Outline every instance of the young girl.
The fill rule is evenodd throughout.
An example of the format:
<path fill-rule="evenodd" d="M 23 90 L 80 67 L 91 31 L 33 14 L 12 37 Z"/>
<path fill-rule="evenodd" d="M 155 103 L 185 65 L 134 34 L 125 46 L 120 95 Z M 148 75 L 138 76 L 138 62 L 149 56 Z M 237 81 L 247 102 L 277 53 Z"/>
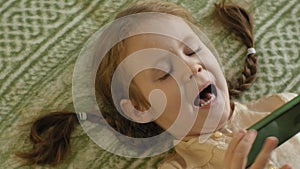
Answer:
<path fill-rule="evenodd" d="M 121 20 L 121 26 L 111 26 L 100 35 L 96 52 L 100 65 L 95 76 L 95 91 L 102 114 L 90 113 L 54 112 L 40 118 L 33 123 L 30 135 L 30 139 L 33 144 L 33 148 L 30 152 L 18 153 L 18 156 L 27 160 L 29 164 L 46 164 L 55 165 L 62 161 L 69 151 L 70 136 L 79 119 L 103 124 L 108 123 L 119 139 L 128 146 L 137 147 L 145 147 L 145 141 L 129 143 L 127 137 L 124 139 L 123 135 L 128 136 L 130 140 L 138 140 L 130 138 L 151 138 L 164 133 L 170 134 L 174 140 L 176 153 L 163 161 L 158 168 L 223 168 L 228 169 L 245 168 L 248 154 L 257 132 L 244 130 L 295 96 L 291 94 L 281 94 L 270 96 L 248 104 L 242 104 L 235 102 L 230 102 L 230 98 L 238 95 L 244 90 L 250 87 L 251 82 L 255 79 L 256 69 L 256 56 L 254 48 L 253 25 L 251 18 L 246 11 L 234 5 L 225 5 L 224 2 L 215 6 L 222 21 L 233 29 L 241 38 L 248 49 L 245 67 L 242 74 L 235 83 L 230 83 L 229 88 L 216 59 L 213 49 L 194 26 L 195 22 L 190 14 L 182 8 L 171 3 L 153 2 L 144 2 L 133 6 L 119 13 L 116 18 Z M 295 160 L 295 156 L 290 156 L 284 149 L 294 149 L 293 144 L 288 144 L 275 150 L 271 160 L 269 161 L 270 154 L 276 146 L 277 138 L 271 137 L 266 140 L 265 145 L 260 154 L 252 165 L 250 169 L 261 169 L 267 167 L 280 167 L 286 169 L 291 167 L 283 164 L 289 157 Z M 146 145 L 148 150 L 160 145 L 151 141 L 151 145 Z M 113 47 L 106 52 L 107 43 L 111 43 Z M 115 45 L 112 41 L 115 37 L 121 38 Z M 298 140 L 294 139 L 290 141 L 296 144 Z M 299 167 L 297 163 L 292 163 L 294 167 Z M 122 20 L 125 16 L 129 16 L 127 20 Z M 142 14 L 131 17 L 132 14 Z M 100 53 L 106 54 L 103 58 Z"/>

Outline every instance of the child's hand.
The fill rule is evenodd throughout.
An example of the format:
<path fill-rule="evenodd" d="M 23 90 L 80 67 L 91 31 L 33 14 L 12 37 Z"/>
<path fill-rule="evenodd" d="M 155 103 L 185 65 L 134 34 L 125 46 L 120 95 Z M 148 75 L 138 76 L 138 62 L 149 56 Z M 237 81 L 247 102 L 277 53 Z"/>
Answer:
<path fill-rule="evenodd" d="M 248 153 L 249 153 L 257 134 L 257 132 L 253 130 L 248 131 L 244 130 L 240 130 L 239 133 L 235 134 L 231 142 L 225 155 L 225 168 L 228 169 L 244 169 L 246 166 Z M 265 144 L 255 161 L 249 169 L 264 169 L 267 163 L 272 151 L 276 146 L 278 143 L 278 139 L 274 137 L 269 137 L 268 139 L 267 137 Z M 280 168 L 283 169 L 291 169 L 290 165 L 285 165 Z"/>

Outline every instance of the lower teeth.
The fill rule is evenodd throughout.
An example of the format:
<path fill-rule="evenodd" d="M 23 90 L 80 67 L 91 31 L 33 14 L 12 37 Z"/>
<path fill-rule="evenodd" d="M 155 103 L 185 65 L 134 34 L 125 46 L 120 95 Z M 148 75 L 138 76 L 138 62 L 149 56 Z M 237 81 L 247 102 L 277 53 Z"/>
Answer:
<path fill-rule="evenodd" d="M 210 102 L 211 104 L 211 101 L 215 99 L 215 95 L 212 94 L 211 98 L 207 101 L 204 103 L 200 104 L 200 107 L 202 107 L 209 104 Z"/>

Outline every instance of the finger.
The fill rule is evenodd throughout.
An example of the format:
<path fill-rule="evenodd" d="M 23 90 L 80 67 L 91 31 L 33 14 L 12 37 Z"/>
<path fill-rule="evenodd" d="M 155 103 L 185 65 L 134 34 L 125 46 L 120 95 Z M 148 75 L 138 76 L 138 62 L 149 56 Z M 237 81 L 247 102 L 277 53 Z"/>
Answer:
<path fill-rule="evenodd" d="M 235 150 L 234 150 L 232 159 L 231 168 L 229 169 L 238 169 L 245 168 L 247 160 L 248 153 L 249 153 L 253 143 L 257 135 L 257 132 L 254 130 L 249 130 L 246 134 L 241 140 L 238 144 Z"/>
<path fill-rule="evenodd" d="M 237 133 L 235 133 L 229 145 L 225 154 L 224 160 L 225 164 L 225 168 L 230 168 L 231 158 L 232 160 L 233 153 L 236 147 L 240 141 L 246 133 L 246 131 L 242 129 Z"/>
<path fill-rule="evenodd" d="M 290 165 L 286 164 L 279 169 L 292 169 L 292 167 Z"/>
<path fill-rule="evenodd" d="M 278 143 L 278 139 L 275 137 L 268 137 L 266 140 L 262 149 L 255 160 L 251 167 L 251 169 L 253 169 L 264 168 L 266 165 L 270 157 L 272 150 L 276 147 Z"/>

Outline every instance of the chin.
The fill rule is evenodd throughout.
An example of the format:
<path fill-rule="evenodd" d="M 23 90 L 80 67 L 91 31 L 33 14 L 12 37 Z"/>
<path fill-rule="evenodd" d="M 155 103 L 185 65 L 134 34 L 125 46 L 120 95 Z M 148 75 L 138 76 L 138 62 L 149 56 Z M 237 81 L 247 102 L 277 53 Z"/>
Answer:
<path fill-rule="evenodd" d="M 220 121 L 219 126 L 218 124 L 218 129 L 223 128 L 228 120 L 229 120 L 230 112 L 231 111 L 224 111 L 222 118 Z"/>

